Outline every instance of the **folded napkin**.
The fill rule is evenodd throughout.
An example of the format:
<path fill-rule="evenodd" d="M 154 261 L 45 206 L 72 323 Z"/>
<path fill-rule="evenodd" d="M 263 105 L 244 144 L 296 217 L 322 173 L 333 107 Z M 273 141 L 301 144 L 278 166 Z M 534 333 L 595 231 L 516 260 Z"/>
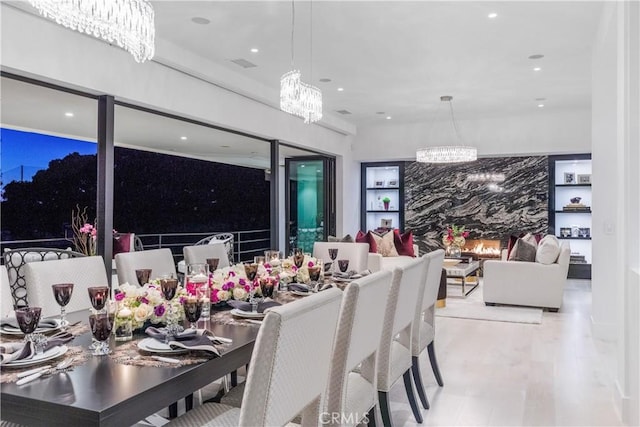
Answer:
<path fill-rule="evenodd" d="M 251 312 L 251 304 L 248 302 L 233 300 L 228 300 L 227 303 L 234 308 L 242 311 Z M 265 300 L 258 303 L 257 310 L 259 313 L 263 313 L 266 309 L 277 306 L 280 306 L 281 304 L 275 301 L 271 300 Z"/>
<path fill-rule="evenodd" d="M 38 330 L 54 329 L 60 326 L 59 322 L 55 319 L 41 319 L 38 324 L 36 332 Z M 1 319 L 0 324 L 0 328 L 8 328 L 15 329 L 20 331 L 18 323 L 16 317 L 7 317 Z"/>
<path fill-rule="evenodd" d="M 318 290 L 319 292 L 322 291 L 329 289 L 333 287 L 335 287 L 335 285 L 331 283 L 326 283 L 328 284 L 323 284 Z"/>
<path fill-rule="evenodd" d="M 365 270 L 359 273 L 353 270 L 344 273 L 340 272 L 335 272 L 334 271 L 333 276 L 337 278 L 348 279 L 355 279 L 363 277 L 372 273 L 368 270 Z"/>
<path fill-rule="evenodd" d="M 309 292 L 312 290 L 311 289 L 308 285 L 304 284 L 296 283 L 292 283 L 288 285 L 288 290 L 290 291 L 305 292 Z"/>
<path fill-rule="evenodd" d="M 0 365 L 4 365 L 10 362 L 21 360 L 27 360 L 32 358 L 36 353 L 35 343 L 30 341 L 25 343 L 8 343 L 0 345 Z M 68 343 L 74 338 L 73 335 L 67 332 L 61 332 L 46 339 L 46 340 L 43 346 L 43 351 Z"/>
<path fill-rule="evenodd" d="M 210 352 L 218 356 L 220 355 L 218 351 L 215 347 L 211 339 L 205 335 L 206 331 L 200 331 L 193 329 L 187 329 L 176 336 L 171 336 L 167 344 L 173 349 L 177 349 L 198 350 Z M 165 328 L 160 328 L 148 327 L 146 330 L 146 334 L 160 341 L 164 342 L 167 335 L 167 332 Z"/>

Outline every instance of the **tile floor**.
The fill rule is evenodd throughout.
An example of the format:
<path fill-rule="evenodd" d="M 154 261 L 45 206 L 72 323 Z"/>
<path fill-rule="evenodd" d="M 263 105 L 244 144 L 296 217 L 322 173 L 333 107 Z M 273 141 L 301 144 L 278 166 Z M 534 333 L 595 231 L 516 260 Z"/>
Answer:
<path fill-rule="evenodd" d="M 437 387 L 425 352 L 421 358 L 423 376 L 431 406 L 431 410 L 423 410 L 424 426 L 618 426 L 622 425 L 613 403 L 615 351 L 614 344 L 594 339 L 591 334 L 590 321 L 591 297 L 590 281 L 570 280 L 564 294 L 563 306 L 558 313 L 544 312 L 542 324 L 536 325 L 436 317 L 436 351 L 445 386 Z M 401 380 L 390 392 L 394 426 L 417 426 L 407 402 L 403 384 Z"/>

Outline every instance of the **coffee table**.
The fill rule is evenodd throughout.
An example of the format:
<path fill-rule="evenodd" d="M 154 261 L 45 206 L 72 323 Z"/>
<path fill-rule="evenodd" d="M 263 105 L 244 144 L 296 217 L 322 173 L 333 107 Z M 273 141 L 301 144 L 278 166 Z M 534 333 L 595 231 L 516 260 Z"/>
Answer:
<path fill-rule="evenodd" d="M 480 265 L 479 261 L 471 261 L 469 262 L 461 262 L 454 265 L 448 265 L 445 263 L 443 267 L 446 271 L 447 275 L 447 283 L 457 285 L 461 283 L 462 289 L 462 296 L 465 297 L 469 295 L 472 291 L 476 289 L 479 284 L 478 271 Z M 469 277 L 474 277 L 475 281 L 469 282 Z M 470 289 L 468 291 L 464 288 L 468 285 L 470 285 Z"/>

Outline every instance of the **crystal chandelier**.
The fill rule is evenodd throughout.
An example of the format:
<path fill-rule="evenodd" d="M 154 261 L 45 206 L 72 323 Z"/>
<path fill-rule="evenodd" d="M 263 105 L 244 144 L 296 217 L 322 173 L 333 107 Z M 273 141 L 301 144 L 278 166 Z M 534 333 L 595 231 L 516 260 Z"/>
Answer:
<path fill-rule="evenodd" d="M 114 43 L 132 54 L 137 62 L 143 62 L 152 58 L 154 54 L 154 39 L 155 35 L 154 20 L 154 10 L 148 0 L 29 0 L 42 16 L 51 19 L 65 27 L 100 38 L 110 43 Z"/>
<path fill-rule="evenodd" d="M 477 150 L 475 147 L 460 145 L 452 146 L 440 146 L 428 147 L 417 150 L 416 155 L 417 162 L 430 163 L 454 163 L 474 161 L 477 160 Z M 442 102 L 449 102 L 450 113 L 453 126 L 457 139 L 461 140 L 460 134 L 458 128 L 453 112 L 452 101 L 452 96 L 440 96 Z"/>
<path fill-rule="evenodd" d="M 306 83 L 301 80 L 301 72 L 295 68 L 281 76 L 280 83 L 280 106 L 281 110 L 290 114 L 304 118 L 304 123 L 311 123 L 319 121 L 322 117 L 322 94 L 319 88 Z M 291 43 L 291 63 L 293 69 L 294 59 L 294 42 L 295 10 L 294 1 L 292 0 L 292 20 Z M 311 5 L 311 22 L 312 20 L 312 3 Z M 311 42 L 311 57 L 312 55 L 312 40 Z"/>

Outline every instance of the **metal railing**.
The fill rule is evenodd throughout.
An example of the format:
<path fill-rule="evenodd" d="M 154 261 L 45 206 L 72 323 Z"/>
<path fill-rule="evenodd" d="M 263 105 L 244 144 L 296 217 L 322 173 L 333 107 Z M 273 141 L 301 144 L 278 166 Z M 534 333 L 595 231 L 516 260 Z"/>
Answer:
<path fill-rule="evenodd" d="M 225 231 L 233 234 L 233 256 L 235 263 L 253 259 L 257 255 L 264 255 L 264 251 L 270 249 L 270 229 L 259 229 L 256 230 Z M 136 234 L 141 240 L 145 249 L 170 248 L 176 263 L 183 258 L 182 248 L 193 244 L 205 237 L 218 233 L 218 231 L 190 233 L 170 233 Z M 26 240 L 6 240 L 0 241 L 0 251 L 7 249 L 18 249 L 31 247 L 64 248 L 73 248 L 73 243 L 69 240 L 63 237 L 57 238 Z"/>

